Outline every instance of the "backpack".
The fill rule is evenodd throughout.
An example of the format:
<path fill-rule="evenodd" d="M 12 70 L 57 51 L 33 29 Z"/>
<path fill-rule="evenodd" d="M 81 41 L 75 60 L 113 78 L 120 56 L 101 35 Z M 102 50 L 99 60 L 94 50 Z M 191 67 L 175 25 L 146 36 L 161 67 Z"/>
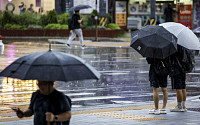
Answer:
<path fill-rule="evenodd" d="M 193 50 L 188 50 L 190 49 L 183 48 L 182 51 L 182 55 L 183 53 L 182 57 L 183 57 L 181 61 L 180 61 L 177 59 L 179 66 L 182 68 L 183 72 L 188 73 L 192 72 L 193 70 L 195 65 L 194 52 Z"/>
<path fill-rule="evenodd" d="M 69 18 L 68 21 L 68 28 L 69 30 L 73 30 L 75 28 L 75 24 L 73 16 L 71 17 L 73 18 Z"/>
<path fill-rule="evenodd" d="M 168 73 L 170 72 L 168 66 L 168 62 L 167 64 L 166 60 L 161 60 L 157 61 L 154 65 L 154 70 L 156 74 L 162 77 L 164 77 L 170 74 Z"/>

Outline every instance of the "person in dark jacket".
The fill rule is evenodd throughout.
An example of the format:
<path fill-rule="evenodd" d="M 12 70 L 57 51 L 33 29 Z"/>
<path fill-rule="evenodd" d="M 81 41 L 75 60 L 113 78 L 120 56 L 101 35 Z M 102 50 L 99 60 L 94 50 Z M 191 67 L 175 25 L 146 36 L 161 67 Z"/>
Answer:
<path fill-rule="evenodd" d="M 149 65 L 150 63 L 149 77 L 150 85 L 153 89 L 153 96 L 155 107 L 154 109 L 149 110 L 149 114 L 153 114 L 157 115 L 162 114 L 167 114 L 166 107 L 167 102 L 168 98 L 167 83 L 168 74 L 169 74 L 167 66 L 167 61 L 162 60 L 158 59 L 150 58 L 146 58 L 146 59 Z M 159 88 L 160 86 L 163 94 L 163 104 L 161 109 L 159 109 Z"/>
<path fill-rule="evenodd" d="M 86 47 L 83 42 L 83 35 L 81 27 L 81 25 L 80 25 L 83 20 L 83 18 L 80 18 L 79 11 L 80 10 L 76 10 L 75 12 L 76 13 L 72 15 L 72 19 L 74 20 L 74 29 L 72 30 L 72 34 L 70 36 L 66 44 L 65 45 L 69 48 L 70 48 L 70 44 L 73 39 L 75 38 L 76 34 L 78 35 L 80 43 L 81 43 L 81 48 L 84 49 Z"/>

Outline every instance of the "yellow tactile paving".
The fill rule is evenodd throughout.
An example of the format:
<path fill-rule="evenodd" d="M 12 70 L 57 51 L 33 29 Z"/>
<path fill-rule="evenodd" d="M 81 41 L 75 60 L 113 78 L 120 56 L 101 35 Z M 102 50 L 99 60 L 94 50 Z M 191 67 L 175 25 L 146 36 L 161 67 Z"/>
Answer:
<path fill-rule="evenodd" d="M 107 117 L 111 117 L 110 116 L 114 117 L 115 114 L 115 119 L 116 118 L 121 115 L 124 118 L 128 120 L 146 121 L 155 120 L 164 120 L 161 118 L 149 117 L 136 115 L 132 115 L 123 113 L 119 113 L 119 116 L 118 114 L 117 116 L 115 112 L 114 115 L 110 115 L 113 114 L 109 112 L 112 112 L 117 111 L 134 110 L 146 109 L 150 108 L 154 108 L 154 105 L 148 105 L 144 106 L 128 107 L 118 108 L 102 109 L 96 110 L 82 111 L 76 112 L 72 112 L 72 115 L 84 114 L 93 115 L 103 116 L 103 115 Z M 9 114 L 14 111 L 10 110 L 7 110 L 5 111 L 0 111 L 0 122 L 9 121 L 21 120 L 26 119 L 31 119 L 34 117 L 29 117 L 21 119 L 20 119 L 15 116 L 10 116 L 5 114 Z M 167 107 L 172 107 L 176 106 L 176 103 L 170 103 L 172 104 L 167 104 Z M 21 109 L 24 110 L 28 108 L 27 104 L 26 106 L 17 106 Z M 187 107 L 190 104 L 186 104 Z M 159 105 L 160 108 L 163 105 Z M 4 118 L 2 115 L 2 114 L 5 116 Z"/>
<path fill-rule="evenodd" d="M 161 118 L 151 117 L 138 115 L 134 115 L 122 113 L 112 112 L 100 112 L 98 113 L 89 113 L 89 115 L 101 116 L 108 117 L 116 118 L 121 119 L 131 120 L 140 121 L 144 121 L 159 120 L 165 120 L 165 118 Z"/>
<path fill-rule="evenodd" d="M 87 114 L 91 113 L 104 112 L 117 111 L 132 110 L 136 110 L 145 109 L 154 108 L 154 105 L 147 105 L 145 106 L 128 107 L 118 108 L 102 109 L 95 110 L 83 111 L 75 112 L 71 113 L 74 115 L 81 114 Z M 171 103 L 166 105 L 168 106 L 166 107 L 175 107 L 176 105 L 176 103 Z M 160 103 L 159 107 L 163 106 L 161 104 Z M 185 105 L 188 106 L 188 105 L 189 104 Z"/>

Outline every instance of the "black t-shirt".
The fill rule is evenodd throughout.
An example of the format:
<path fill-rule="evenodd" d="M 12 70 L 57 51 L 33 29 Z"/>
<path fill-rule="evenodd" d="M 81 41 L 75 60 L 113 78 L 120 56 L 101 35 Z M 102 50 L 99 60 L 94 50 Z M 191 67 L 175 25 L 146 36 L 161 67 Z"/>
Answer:
<path fill-rule="evenodd" d="M 33 99 L 33 95 L 37 93 L 36 92 L 32 94 L 31 102 L 29 108 L 30 109 L 34 112 L 34 125 L 47 125 L 47 123 L 45 113 L 47 112 L 51 112 L 55 115 L 57 115 L 71 110 L 70 105 L 65 95 L 62 93 L 56 90 L 55 90 L 49 95 L 44 95 L 39 92 L 37 95 L 36 99 Z M 61 122 L 56 122 L 56 125 L 63 125 Z M 66 121 L 64 125 L 68 125 L 69 123 L 69 121 Z M 53 123 L 50 124 L 53 125 Z"/>
<path fill-rule="evenodd" d="M 77 21 L 80 20 L 80 15 L 74 14 L 73 14 L 72 18 L 74 21 L 74 29 L 80 29 L 80 23 Z"/>

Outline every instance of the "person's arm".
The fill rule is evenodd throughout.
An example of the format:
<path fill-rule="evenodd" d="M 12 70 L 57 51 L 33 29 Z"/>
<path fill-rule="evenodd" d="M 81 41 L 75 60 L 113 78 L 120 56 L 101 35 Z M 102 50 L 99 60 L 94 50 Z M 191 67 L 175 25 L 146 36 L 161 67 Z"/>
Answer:
<path fill-rule="evenodd" d="M 55 118 L 56 114 L 55 116 L 54 114 L 50 112 L 46 112 L 46 121 L 50 122 L 55 121 L 61 121 L 59 122 L 68 121 L 71 119 L 71 111 L 67 111 L 67 112 L 62 113 L 58 115 L 57 116 L 57 120 Z"/>
<path fill-rule="evenodd" d="M 78 23 L 80 23 L 84 20 L 83 19 L 82 17 L 79 21 L 78 19 Z"/>
<path fill-rule="evenodd" d="M 28 109 L 25 111 L 24 112 L 18 108 L 16 111 L 16 116 L 17 114 L 18 118 L 29 117 L 33 115 L 33 111 L 30 109 Z"/>

